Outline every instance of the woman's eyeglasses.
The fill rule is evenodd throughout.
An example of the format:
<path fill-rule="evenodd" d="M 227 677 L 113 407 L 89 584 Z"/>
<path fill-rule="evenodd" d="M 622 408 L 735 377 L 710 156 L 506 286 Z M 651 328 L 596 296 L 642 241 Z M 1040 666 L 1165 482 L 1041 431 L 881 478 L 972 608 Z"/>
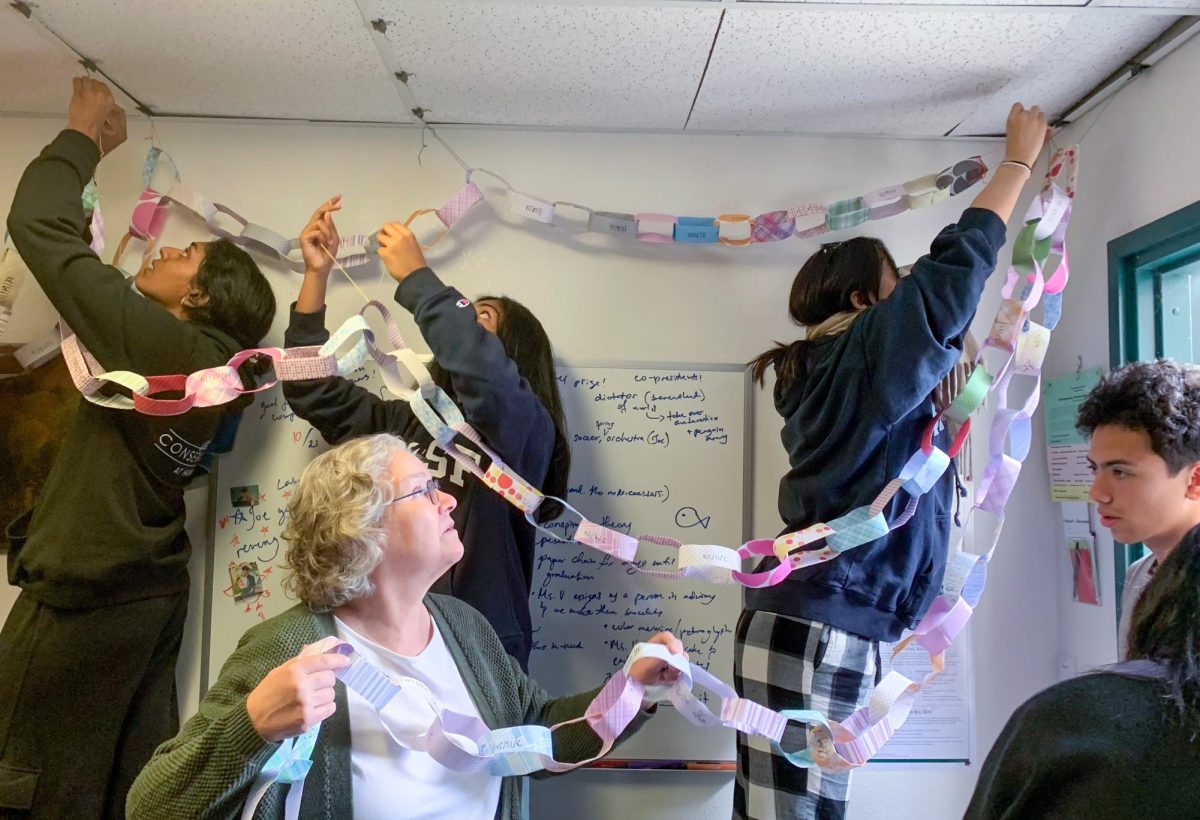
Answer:
<path fill-rule="evenodd" d="M 418 489 L 411 492 L 392 499 L 388 504 L 395 503 L 419 495 L 424 494 L 427 499 L 436 506 L 440 503 L 439 493 L 440 491 L 440 482 L 436 479 L 431 479 Z"/>

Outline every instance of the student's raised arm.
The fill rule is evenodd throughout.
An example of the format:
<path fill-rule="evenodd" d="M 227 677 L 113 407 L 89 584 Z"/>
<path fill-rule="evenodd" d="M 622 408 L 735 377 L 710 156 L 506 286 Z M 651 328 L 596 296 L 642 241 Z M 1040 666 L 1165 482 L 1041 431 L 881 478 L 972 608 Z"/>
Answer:
<path fill-rule="evenodd" d="M 321 379 L 283 382 L 283 395 L 296 414 L 312 425 L 328 443 L 335 444 L 357 436 L 388 430 L 397 431 L 405 429 L 413 415 L 408 403 L 398 400 L 385 400 L 347 379 L 335 376 Z M 300 234 L 301 249 L 305 262 L 304 278 L 285 333 L 285 347 L 322 345 L 330 337 L 325 322 L 327 283 L 341 242 L 332 215 L 341 208 L 341 195 L 335 195 L 318 207 Z"/>
<path fill-rule="evenodd" d="M 82 191 L 95 172 L 102 155 L 100 145 L 109 153 L 125 140 L 125 116 L 105 84 L 86 78 L 75 78 L 67 126 L 26 169 L 19 184 L 6 223 L 16 249 L 54 307 L 93 355 L 108 369 L 133 369 L 149 374 L 170 373 L 188 363 L 194 345 L 202 342 L 198 331 L 163 307 L 135 293 L 119 270 L 103 263 L 87 244 L 88 229 L 81 203 Z"/>
<path fill-rule="evenodd" d="M 1037 107 L 1028 110 L 1016 103 L 1008 116 L 1005 160 L 957 223 L 942 230 L 931 245 L 930 251 L 913 265 L 911 274 L 897 283 L 893 292 L 859 318 L 864 324 L 867 366 L 884 415 L 893 420 L 901 418 L 926 399 L 961 356 L 963 336 L 974 318 L 986 281 L 995 268 L 998 253 L 1006 239 L 1006 225 L 1041 150 L 1047 132 L 1045 117 Z"/>

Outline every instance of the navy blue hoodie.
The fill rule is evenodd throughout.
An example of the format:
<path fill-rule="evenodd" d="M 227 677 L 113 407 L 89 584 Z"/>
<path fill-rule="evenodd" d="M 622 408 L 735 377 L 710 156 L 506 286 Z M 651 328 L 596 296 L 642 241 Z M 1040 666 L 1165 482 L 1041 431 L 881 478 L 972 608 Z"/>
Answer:
<path fill-rule="evenodd" d="M 458 502 L 452 515 L 465 547 L 464 557 L 434 585 L 433 591 L 457 597 L 484 614 L 507 650 L 527 671 L 532 639 L 529 599 L 535 548 L 535 531 L 519 511 L 440 450 L 404 400 L 385 400 L 346 379 L 336 378 L 283 382 L 283 394 L 297 415 L 314 426 L 331 445 L 372 433 L 391 432 L 405 439 L 413 453 L 427 462 L 432 474 Z M 449 374 L 456 398 L 468 422 L 512 469 L 539 489 L 546 478 L 556 437 L 552 418 L 505 351 L 499 339 L 478 324 L 474 307 L 459 291 L 442 283 L 433 271 L 425 267 L 406 277 L 396 290 L 395 301 L 411 311 L 438 364 Z M 323 344 L 328 338 L 324 312 L 300 313 L 293 307 L 284 343 L 287 347 Z M 472 450 L 471 442 L 462 442 L 463 449 Z"/>
<path fill-rule="evenodd" d="M 785 421 L 781 435 L 791 467 L 780 483 L 779 510 L 789 532 L 829 520 L 871 502 L 888 481 L 896 477 L 917 447 L 934 410 L 931 393 L 960 357 L 963 340 L 1006 235 L 1005 223 L 991 210 L 970 208 L 935 238 L 929 254 L 921 258 L 887 298 L 863 312 L 843 334 L 809 343 L 804 371 L 790 385 L 776 384 L 775 405 Z M 874 640 L 895 641 L 924 615 L 939 593 L 948 551 L 953 478 L 950 470 L 921 500 L 913 519 L 887 536 L 850 550 L 829 563 L 796 571 L 780 585 L 745 592 L 746 608 L 808 619 Z M 909 498 L 901 491 L 884 512 L 889 520 L 896 518 Z M 939 448 L 949 446 L 944 429 L 934 439 Z"/>

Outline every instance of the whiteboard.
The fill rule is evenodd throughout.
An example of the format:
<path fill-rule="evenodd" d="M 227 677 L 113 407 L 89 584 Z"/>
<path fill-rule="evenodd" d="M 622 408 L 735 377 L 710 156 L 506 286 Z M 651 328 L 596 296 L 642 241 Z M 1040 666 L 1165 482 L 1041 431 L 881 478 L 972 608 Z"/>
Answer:
<path fill-rule="evenodd" d="M 736 546 L 747 538 L 749 509 L 749 381 L 741 365 L 597 364 L 559 365 L 559 383 L 573 449 L 569 502 L 592 520 L 626 532 L 670 535 L 682 541 Z M 666 581 L 632 575 L 591 549 L 541 539 L 539 543 L 530 605 L 536 634 L 530 672 L 552 694 L 567 694 L 599 686 L 623 661 L 634 643 L 668 627 L 685 642 L 694 661 L 731 683 L 734 629 L 741 606 L 740 588 Z M 212 502 L 214 544 L 206 585 L 209 591 L 201 681 L 205 690 L 246 629 L 293 606 L 282 587 L 286 507 L 304 465 L 327 447 L 317 430 L 292 413 L 278 386 L 259 394 L 244 414 L 233 451 L 219 459 Z M 734 760 L 733 731 L 695 728 L 666 708 L 652 727 L 622 748 L 621 757 Z M 673 551 L 647 544 L 643 549 L 650 568 L 667 568 Z M 370 389 L 381 391 L 373 369 L 354 377 Z"/>
<path fill-rule="evenodd" d="M 684 542 L 736 546 L 748 538 L 750 455 L 749 379 L 741 365 L 596 364 L 560 365 L 559 386 L 567 417 L 573 464 L 567 501 L 590 520 L 629 534 L 650 533 L 670 536 Z M 534 630 L 531 675 L 554 696 L 596 687 L 620 668 L 634 643 L 669 628 L 684 642 L 691 660 L 732 684 L 734 629 L 741 610 L 741 587 L 658 579 L 634 572 L 594 550 L 542 536 L 538 540 L 531 601 Z M 616 757 L 662 760 L 734 760 L 733 730 L 696 728 L 667 707 L 648 727 L 615 753 Z M 673 569 L 674 550 L 643 543 L 637 556 L 647 569 Z"/>

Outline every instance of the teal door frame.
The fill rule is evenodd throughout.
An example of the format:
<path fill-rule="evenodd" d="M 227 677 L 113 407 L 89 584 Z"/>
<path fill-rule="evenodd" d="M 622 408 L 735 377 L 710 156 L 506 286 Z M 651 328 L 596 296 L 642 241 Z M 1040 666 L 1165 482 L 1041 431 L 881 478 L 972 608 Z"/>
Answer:
<path fill-rule="evenodd" d="M 1110 366 L 1115 368 L 1128 362 L 1167 356 L 1192 359 L 1191 348 L 1184 352 L 1157 331 L 1172 318 L 1173 300 L 1178 299 L 1181 282 L 1186 288 L 1187 282 L 1169 274 L 1182 268 L 1200 264 L 1200 201 L 1110 241 L 1108 252 L 1110 334 Z M 1145 551 L 1141 544 L 1128 545 L 1116 544 L 1114 551 L 1114 574 L 1119 616 L 1126 568 Z"/>

